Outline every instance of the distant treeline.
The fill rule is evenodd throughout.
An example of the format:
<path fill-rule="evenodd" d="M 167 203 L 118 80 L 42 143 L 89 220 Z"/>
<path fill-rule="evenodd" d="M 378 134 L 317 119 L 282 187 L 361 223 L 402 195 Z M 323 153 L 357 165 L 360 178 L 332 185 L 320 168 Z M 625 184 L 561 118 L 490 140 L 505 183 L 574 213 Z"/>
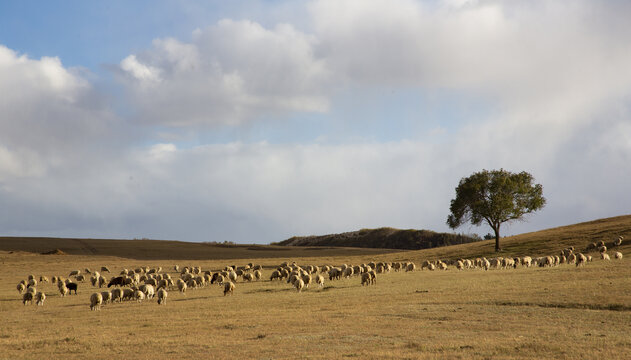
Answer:
<path fill-rule="evenodd" d="M 405 249 L 414 250 L 469 243 L 484 240 L 476 235 L 455 234 L 447 233 L 439 233 L 428 230 L 402 230 L 390 228 L 380 228 L 376 229 L 363 229 L 358 231 L 318 236 L 309 236 L 295 237 L 276 243 L 272 243 L 272 245 L 294 246 L 326 246 L 349 247 L 374 248 Z"/>

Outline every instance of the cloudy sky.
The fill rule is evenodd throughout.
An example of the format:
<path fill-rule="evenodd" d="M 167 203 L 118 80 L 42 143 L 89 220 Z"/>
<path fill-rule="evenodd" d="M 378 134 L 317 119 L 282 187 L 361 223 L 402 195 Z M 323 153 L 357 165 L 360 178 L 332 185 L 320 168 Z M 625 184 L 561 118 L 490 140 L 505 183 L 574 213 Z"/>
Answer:
<path fill-rule="evenodd" d="M 549 204 L 523 222 L 503 227 L 503 234 L 514 234 L 595 219 L 631 213 L 631 34 L 631 3 L 624 1 L 315 0 L 311 1 L 20 1 L 0 3 L 0 235 L 14 235 L 176 239 L 188 241 L 232 241 L 242 243 L 267 243 L 298 235 L 321 234 L 384 226 L 450 231 L 445 223 L 458 180 L 482 169 L 526 170 L 542 185 Z M 463 226 L 457 232 L 485 234 L 491 229 Z"/>

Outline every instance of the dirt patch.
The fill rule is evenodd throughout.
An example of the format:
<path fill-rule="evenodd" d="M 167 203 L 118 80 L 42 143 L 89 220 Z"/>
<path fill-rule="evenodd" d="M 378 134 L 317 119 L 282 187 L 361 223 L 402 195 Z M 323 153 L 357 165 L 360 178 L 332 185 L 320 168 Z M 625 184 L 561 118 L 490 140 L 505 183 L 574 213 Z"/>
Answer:
<path fill-rule="evenodd" d="M 43 252 L 42 255 L 68 255 L 65 252 L 59 249 L 55 249 L 47 252 Z"/>

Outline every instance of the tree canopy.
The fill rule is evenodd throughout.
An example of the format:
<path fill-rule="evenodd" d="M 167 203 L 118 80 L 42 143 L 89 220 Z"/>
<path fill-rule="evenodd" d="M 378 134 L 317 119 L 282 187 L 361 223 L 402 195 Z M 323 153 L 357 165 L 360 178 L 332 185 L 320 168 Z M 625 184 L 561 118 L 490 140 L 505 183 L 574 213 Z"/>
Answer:
<path fill-rule="evenodd" d="M 468 177 L 461 179 L 456 189 L 456 198 L 451 200 L 450 210 L 451 214 L 447 217 L 447 224 L 453 229 L 470 222 L 474 225 L 478 226 L 485 222 L 495 231 L 495 251 L 500 251 L 499 241 L 501 224 L 515 220 L 523 220 L 525 215 L 545 207 L 546 200 L 543 196 L 543 188 L 541 184 L 533 184 L 534 180 L 533 176 L 527 172 L 514 173 L 501 169 L 491 171 L 485 170 L 475 173 Z"/>

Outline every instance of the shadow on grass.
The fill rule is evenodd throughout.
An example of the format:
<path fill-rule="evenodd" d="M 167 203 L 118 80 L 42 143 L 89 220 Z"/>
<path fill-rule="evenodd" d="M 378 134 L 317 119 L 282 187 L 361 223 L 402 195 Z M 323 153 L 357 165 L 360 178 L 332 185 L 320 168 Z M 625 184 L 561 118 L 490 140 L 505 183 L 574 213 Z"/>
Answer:
<path fill-rule="evenodd" d="M 570 303 L 542 303 L 524 302 L 502 301 L 487 303 L 491 305 L 506 306 L 524 306 L 537 307 L 550 308 L 573 309 L 603 310 L 612 311 L 631 311 L 631 306 L 620 304 L 592 304 Z"/>

